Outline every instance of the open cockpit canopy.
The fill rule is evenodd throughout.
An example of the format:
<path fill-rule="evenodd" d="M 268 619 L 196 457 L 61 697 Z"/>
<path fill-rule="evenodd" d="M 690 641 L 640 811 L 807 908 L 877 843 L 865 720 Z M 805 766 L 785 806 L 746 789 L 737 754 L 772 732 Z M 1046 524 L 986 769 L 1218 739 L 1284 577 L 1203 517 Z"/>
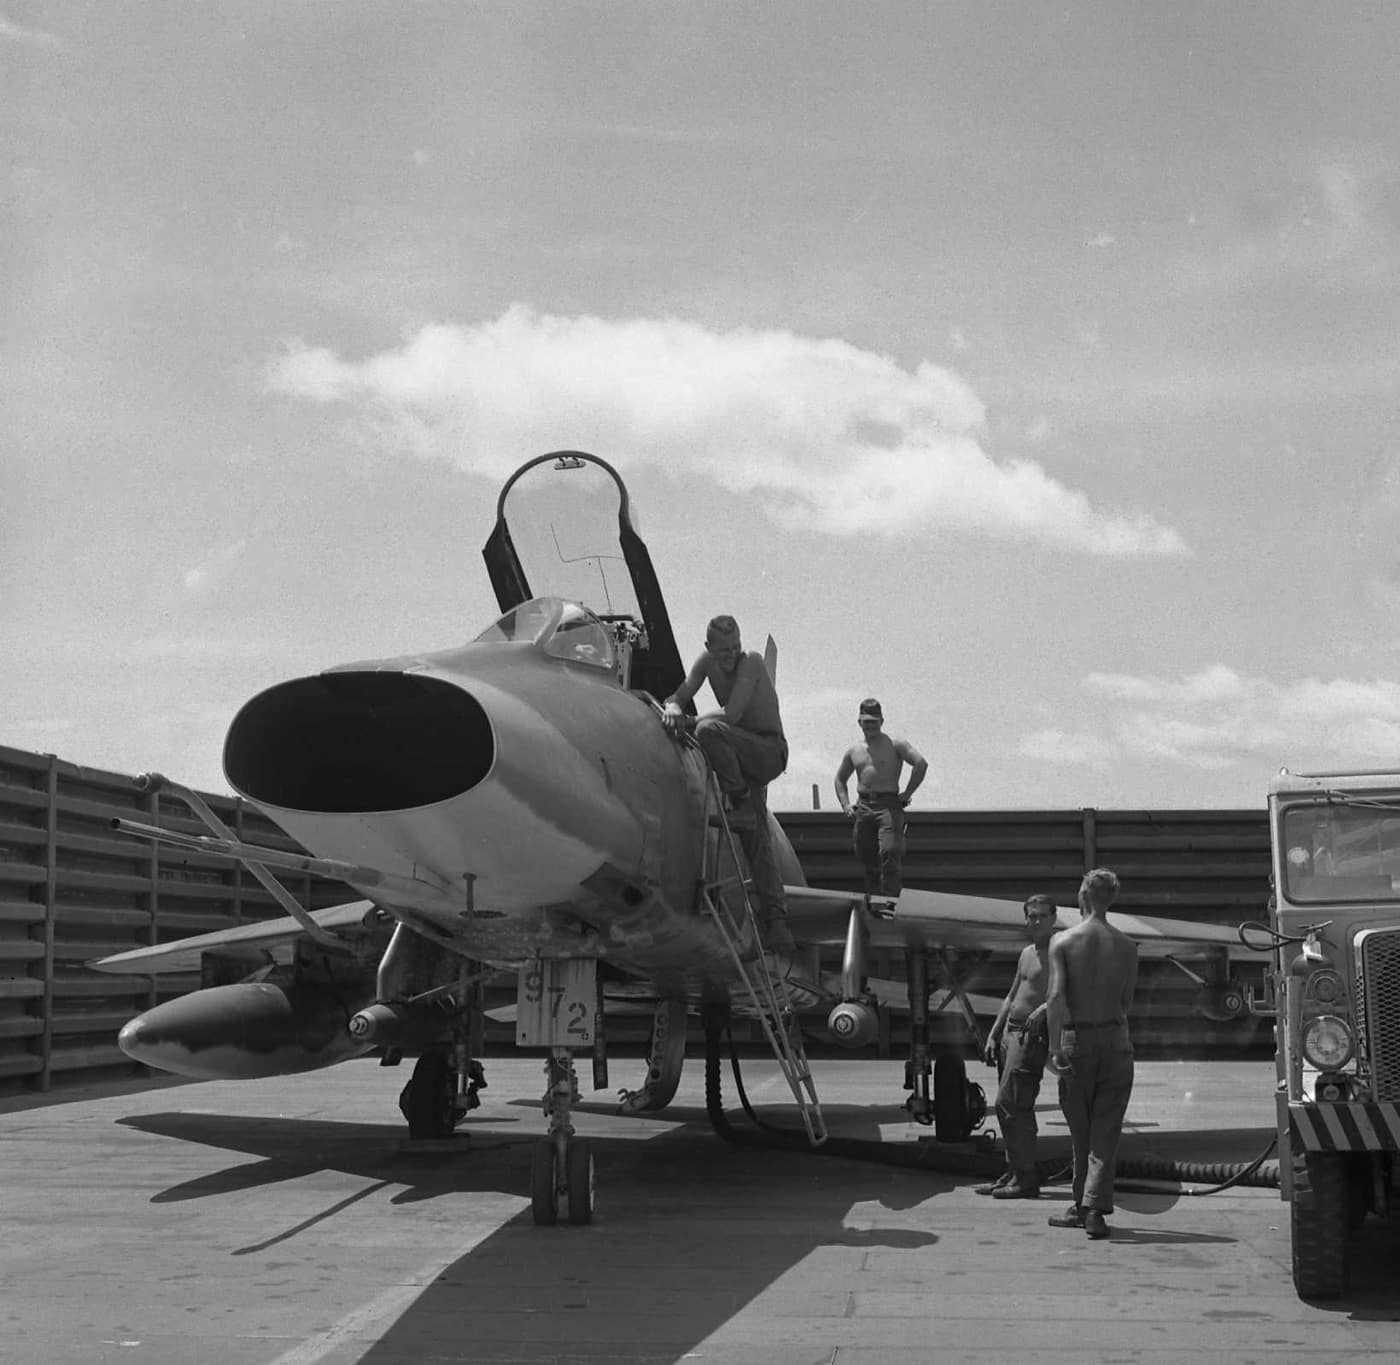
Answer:
<path fill-rule="evenodd" d="M 557 451 L 529 460 L 511 475 L 499 494 L 496 522 L 482 552 L 503 618 L 478 639 L 520 639 L 522 630 L 538 642 L 540 630 L 553 629 L 555 645 L 578 662 L 589 662 L 597 633 L 562 619 L 541 625 L 539 603 L 586 604 L 588 617 L 608 635 L 612 626 L 634 625 L 626 647 L 628 686 L 664 699 L 685 677 L 669 618 L 647 547 L 634 526 L 630 496 L 617 471 L 598 457 L 578 451 Z"/>

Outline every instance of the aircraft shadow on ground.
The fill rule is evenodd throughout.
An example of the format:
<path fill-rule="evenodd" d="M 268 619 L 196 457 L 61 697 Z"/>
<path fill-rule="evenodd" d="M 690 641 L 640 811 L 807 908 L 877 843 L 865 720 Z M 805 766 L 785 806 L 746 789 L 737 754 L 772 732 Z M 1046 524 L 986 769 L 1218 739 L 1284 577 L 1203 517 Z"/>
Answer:
<path fill-rule="evenodd" d="M 790 1152 L 730 1146 L 697 1122 L 645 1141 L 596 1142 L 599 1189 L 598 1215 L 590 1227 L 535 1228 L 527 1211 L 446 1268 L 362 1358 L 362 1365 L 447 1356 L 467 1343 L 472 1361 L 668 1363 L 682 1360 L 822 1246 L 916 1250 L 938 1244 L 938 1233 L 908 1225 L 897 1213 L 951 1190 L 954 1181 L 937 1173 L 804 1158 Z M 521 1144 L 512 1188 L 523 1188 L 528 1144 Z"/>
<path fill-rule="evenodd" d="M 173 1111 L 124 1117 L 117 1122 L 143 1132 L 261 1157 L 256 1164 L 242 1163 L 171 1187 L 153 1196 L 152 1203 L 178 1202 L 252 1189 L 331 1169 L 407 1187 L 397 1199 L 405 1202 L 449 1192 L 500 1190 L 500 1162 L 482 1158 L 523 1143 L 511 1134 L 493 1131 L 513 1118 L 493 1118 L 491 1128 L 474 1132 L 469 1118 L 451 1139 L 432 1144 L 408 1144 L 401 1125 L 214 1114 Z"/>
<path fill-rule="evenodd" d="M 702 1108 L 669 1109 L 654 1137 L 593 1138 L 599 1182 L 598 1215 L 590 1227 L 535 1228 L 527 1209 L 445 1268 L 361 1358 L 370 1365 L 451 1355 L 468 1343 L 475 1361 L 552 1362 L 562 1359 L 671 1363 L 684 1357 L 822 1246 L 916 1249 L 938 1243 L 938 1233 L 910 1226 L 898 1214 L 976 1178 L 970 1175 L 796 1155 L 788 1151 L 733 1146 L 716 1138 Z M 119 1122 L 142 1131 L 262 1158 L 176 1185 L 155 1195 L 152 1202 L 176 1202 L 247 1190 L 327 1169 L 349 1172 L 372 1183 L 297 1225 L 269 1228 L 269 1236 L 232 1254 L 255 1255 L 394 1187 L 393 1203 L 411 1203 L 455 1192 L 492 1191 L 528 1198 L 535 1125 L 512 1130 L 513 1114 L 465 1122 L 466 1134 L 439 1144 L 406 1144 L 399 1125 L 170 1112 L 126 1117 Z M 1396 1228 L 1371 1220 L 1359 1235 L 1351 1295 L 1323 1308 L 1361 1320 L 1400 1320 L 1400 1289 L 1394 1279 Z M 1180 1196 L 1171 1190 L 1121 1196 L 1112 1239 L 1127 1246 L 1229 1242 L 1232 1238 L 1166 1228 L 1156 1221 Z M 1173 1133 L 1186 1147 L 1219 1138 L 1254 1141 L 1256 1130 Z M 837 1130 L 861 1106 L 830 1106 Z M 902 1115 L 897 1107 L 878 1107 L 873 1124 Z M 790 1127 L 797 1121 L 791 1109 L 772 1115 Z"/>
<path fill-rule="evenodd" d="M 473 1361 L 552 1362 L 562 1359 L 671 1362 L 680 1359 L 821 1246 L 915 1249 L 938 1243 L 937 1233 L 910 1226 L 898 1213 L 951 1190 L 960 1178 L 935 1171 L 801 1157 L 789 1151 L 734 1146 L 717 1138 L 700 1112 L 700 1118 L 645 1138 L 592 1137 L 598 1173 L 598 1215 L 588 1227 L 536 1228 L 527 1208 L 447 1267 L 361 1359 L 368 1362 L 452 1356 L 470 1341 Z M 126 1117 L 118 1121 L 140 1131 L 262 1158 L 159 1191 L 152 1202 L 190 1200 L 256 1188 L 331 1167 L 374 1182 L 296 1226 L 282 1226 L 234 1255 L 259 1253 L 394 1185 L 393 1203 L 427 1200 L 449 1192 L 494 1191 L 528 1198 L 532 1149 L 538 1133 L 492 1131 L 500 1124 L 421 1150 L 410 1148 L 395 1125 L 170 1112 Z"/>

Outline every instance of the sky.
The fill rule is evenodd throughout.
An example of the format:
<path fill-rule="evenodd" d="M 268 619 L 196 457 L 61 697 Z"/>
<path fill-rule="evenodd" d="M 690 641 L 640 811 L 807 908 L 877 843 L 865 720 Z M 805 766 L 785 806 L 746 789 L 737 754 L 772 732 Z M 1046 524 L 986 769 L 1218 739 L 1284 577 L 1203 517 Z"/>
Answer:
<path fill-rule="evenodd" d="M 776 810 L 833 808 L 832 781 L 867 695 L 930 765 L 913 809 L 1259 809 L 1278 768 L 1400 767 L 1400 314 L 1400 8 L 1302 3 L 664 3 L 35 3 L 0 0 L 0 122 L 6 154 L 0 223 L 0 744 L 126 774 L 150 769 L 222 793 L 221 740 L 238 706 L 266 686 L 340 663 L 460 644 L 497 615 L 480 556 L 502 482 L 519 463 L 560 447 L 595 452 L 626 478 L 688 662 L 714 613 L 734 614 L 751 648 L 774 636 L 790 764 L 769 795 Z"/>

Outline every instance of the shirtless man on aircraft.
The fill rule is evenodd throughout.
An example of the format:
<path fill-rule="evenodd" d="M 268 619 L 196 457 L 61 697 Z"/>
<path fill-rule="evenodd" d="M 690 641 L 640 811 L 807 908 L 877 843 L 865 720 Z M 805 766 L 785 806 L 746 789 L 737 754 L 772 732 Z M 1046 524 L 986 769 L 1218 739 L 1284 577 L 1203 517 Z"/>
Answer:
<path fill-rule="evenodd" d="M 902 890 L 902 863 L 905 844 L 905 808 L 925 777 L 928 765 L 924 756 L 905 740 L 890 737 L 883 732 L 883 713 L 879 701 L 870 697 L 860 703 L 858 722 L 864 739 L 846 751 L 835 778 L 835 791 L 843 813 L 854 820 L 853 846 L 864 870 L 866 896 L 897 898 Z M 857 803 L 852 806 L 847 785 L 853 774 L 857 781 Z M 905 790 L 900 791 L 900 775 L 907 764 L 910 770 Z"/>
<path fill-rule="evenodd" d="M 766 787 L 787 768 L 788 753 L 775 685 L 761 654 L 743 649 L 739 626 L 731 615 L 716 615 L 708 624 L 704 651 L 695 660 L 686 678 L 664 704 L 662 721 L 673 734 L 684 724 L 684 709 L 707 680 L 722 709 L 702 716 L 695 725 L 695 737 L 716 775 L 732 824 L 748 837 L 745 842 L 761 904 L 764 942 L 770 948 L 791 947 L 783 885 L 773 856 L 768 829 Z"/>

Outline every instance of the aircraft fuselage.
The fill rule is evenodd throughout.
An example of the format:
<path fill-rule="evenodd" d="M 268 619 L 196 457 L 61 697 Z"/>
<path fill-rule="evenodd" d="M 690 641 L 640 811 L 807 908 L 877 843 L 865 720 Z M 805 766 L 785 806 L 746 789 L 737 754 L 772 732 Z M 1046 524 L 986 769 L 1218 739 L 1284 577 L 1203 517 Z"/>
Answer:
<path fill-rule="evenodd" d="M 558 635 L 540 642 L 478 641 L 453 650 L 345 667 L 279 685 L 251 700 L 235 718 L 225 747 L 225 767 L 232 785 L 317 856 L 370 866 L 420 885 L 423 891 L 358 887 L 423 934 L 479 961 L 514 963 L 533 956 L 608 958 L 626 969 L 675 984 L 727 965 L 727 955 L 698 901 L 706 841 L 717 837 L 705 820 L 707 771 L 699 750 L 668 735 L 651 701 L 620 686 L 611 667 L 592 660 L 588 646 L 553 645 Z M 769 816 L 783 880 L 797 884 L 802 876 L 787 840 Z"/>

